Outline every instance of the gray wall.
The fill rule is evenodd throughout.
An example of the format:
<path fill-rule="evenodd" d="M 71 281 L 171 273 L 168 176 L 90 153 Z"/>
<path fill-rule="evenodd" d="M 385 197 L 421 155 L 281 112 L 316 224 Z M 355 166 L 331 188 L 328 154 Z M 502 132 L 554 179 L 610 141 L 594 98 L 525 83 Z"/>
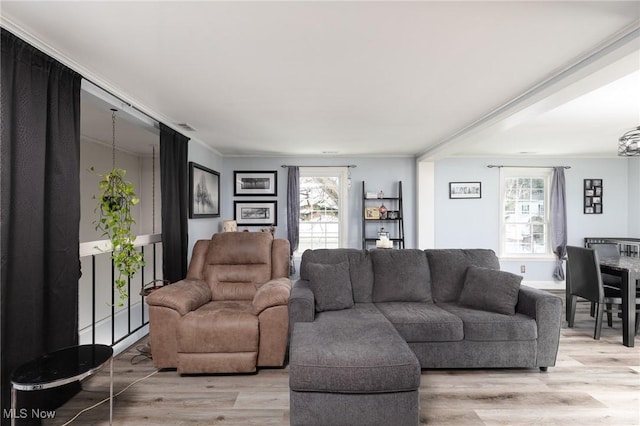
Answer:
<path fill-rule="evenodd" d="M 416 247 L 415 228 L 415 159 L 408 157 L 382 158 L 371 158 L 335 157 L 330 158 L 278 157 L 224 157 L 221 180 L 221 210 L 223 219 L 233 219 L 234 211 L 233 200 L 257 200 L 261 197 L 233 197 L 233 170 L 278 170 L 278 225 L 276 229 L 276 238 L 286 238 L 286 202 L 287 170 L 280 166 L 285 165 L 312 166 L 342 166 L 352 164 L 358 166 L 351 169 L 352 182 L 348 200 L 349 218 L 348 247 L 361 248 L 362 200 L 362 181 L 366 184 L 367 191 L 383 191 L 390 196 L 397 196 L 397 182 L 402 181 L 403 185 L 404 223 L 406 236 L 405 247 L 410 248 Z M 266 200 L 274 198 L 263 197 Z"/>
<path fill-rule="evenodd" d="M 544 159 L 536 160 L 510 159 L 448 159 L 435 162 L 435 248 L 463 247 L 467 248 L 480 247 L 499 251 L 500 214 L 499 169 L 488 169 L 488 164 L 553 166 L 558 165 L 572 166 L 565 173 L 567 189 L 568 243 L 572 245 L 582 245 L 584 237 L 597 236 L 638 237 L 639 165 L 640 159 L 613 158 L 609 159 Z M 550 281 L 554 265 L 553 261 L 501 260 L 502 269 L 518 273 L 522 264 L 526 265 L 525 281 Z M 603 179 L 603 215 L 583 215 L 583 180 L 588 178 Z M 469 200 L 449 200 L 448 195 L 448 183 L 457 181 L 482 181 L 482 198 Z"/>
<path fill-rule="evenodd" d="M 567 181 L 569 244 L 581 245 L 585 236 L 623 236 L 640 238 L 640 158 L 582 159 L 480 159 L 446 159 L 435 162 L 435 199 L 433 204 L 435 220 L 435 248 L 474 247 L 490 248 L 499 251 L 499 170 L 485 167 L 490 164 L 555 166 L 560 165 L 572 166 L 565 173 Z M 213 233 L 222 231 L 222 220 L 234 218 L 234 200 L 257 200 L 261 197 L 233 197 L 233 170 L 278 170 L 278 196 L 262 198 L 278 200 L 278 224 L 275 237 L 286 238 L 286 185 L 287 171 L 280 165 L 319 166 L 338 166 L 353 164 L 358 167 L 351 169 L 352 184 L 349 193 L 349 222 L 348 247 L 361 248 L 361 190 L 363 180 L 368 191 L 382 190 L 387 194 L 397 194 L 397 181 L 403 181 L 406 248 L 417 248 L 417 205 L 416 164 L 414 159 L 405 157 L 386 158 L 259 157 L 222 157 L 214 151 L 197 142 L 191 141 L 189 145 L 189 159 L 221 173 L 221 217 L 209 219 L 189 219 L 189 257 L 196 239 L 210 238 Z M 526 265 L 525 281 L 552 281 L 553 260 L 501 260 L 502 268 L 520 274 L 520 265 Z M 585 178 L 604 179 L 603 215 L 583 215 L 582 186 Z M 449 200 L 448 195 L 448 183 L 457 181 L 482 181 L 482 198 L 470 200 Z"/>

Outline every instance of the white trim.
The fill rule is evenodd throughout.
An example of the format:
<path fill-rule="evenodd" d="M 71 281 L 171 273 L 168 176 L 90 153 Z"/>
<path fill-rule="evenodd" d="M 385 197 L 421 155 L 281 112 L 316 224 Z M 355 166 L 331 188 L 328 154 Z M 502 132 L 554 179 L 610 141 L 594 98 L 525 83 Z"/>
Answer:
<path fill-rule="evenodd" d="M 551 179 L 553 171 L 552 167 L 531 168 L 517 167 L 511 168 L 501 168 L 499 177 L 500 181 L 500 196 L 499 213 L 500 217 L 499 254 L 500 259 L 509 260 L 537 260 L 548 261 L 554 259 L 553 253 L 551 249 L 550 209 L 550 201 Z M 506 253 L 505 244 L 505 227 L 504 216 L 505 194 L 505 180 L 511 177 L 527 177 L 544 178 L 545 181 L 544 186 L 544 212 L 545 216 L 544 221 L 545 225 L 545 253 L 535 254 L 510 254 Z"/>
<path fill-rule="evenodd" d="M 347 247 L 347 242 L 349 225 L 348 202 L 348 167 L 313 167 L 299 166 L 300 177 L 338 177 L 339 181 L 339 218 L 339 247 Z"/>
<path fill-rule="evenodd" d="M 521 285 L 525 285 L 536 289 L 545 290 L 566 290 L 566 285 L 565 281 L 522 281 Z"/>

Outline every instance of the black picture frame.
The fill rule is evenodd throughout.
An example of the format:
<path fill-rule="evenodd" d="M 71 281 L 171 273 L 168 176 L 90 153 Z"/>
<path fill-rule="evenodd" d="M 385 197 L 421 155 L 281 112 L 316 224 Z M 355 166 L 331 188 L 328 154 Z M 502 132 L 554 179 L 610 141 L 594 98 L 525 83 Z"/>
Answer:
<path fill-rule="evenodd" d="M 277 196 L 277 170 L 271 171 L 234 171 L 234 196 Z"/>
<path fill-rule="evenodd" d="M 234 220 L 236 220 L 238 226 L 277 226 L 277 200 L 271 200 L 269 201 L 234 201 Z"/>
<path fill-rule="evenodd" d="M 603 179 L 584 179 L 584 192 L 583 196 L 584 204 L 583 214 L 603 214 Z"/>
<path fill-rule="evenodd" d="M 189 162 L 189 219 L 220 217 L 220 173 L 194 162 Z"/>
<path fill-rule="evenodd" d="M 449 182 L 449 199 L 478 199 L 482 198 L 481 193 L 481 182 Z"/>

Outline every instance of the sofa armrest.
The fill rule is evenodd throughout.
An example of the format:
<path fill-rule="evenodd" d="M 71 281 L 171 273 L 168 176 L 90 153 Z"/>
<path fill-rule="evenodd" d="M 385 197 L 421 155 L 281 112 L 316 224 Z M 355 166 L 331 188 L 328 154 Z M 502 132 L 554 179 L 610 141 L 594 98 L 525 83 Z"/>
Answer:
<path fill-rule="evenodd" d="M 175 310 L 182 316 L 190 312 L 211 301 L 211 290 L 206 282 L 199 280 L 189 280 L 185 279 L 163 287 L 151 293 L 146 299 L 149 306 L 160 306 L 170 308 Z"/>
<path fill-rule="evenodd" d="M 287 278 L 278 278 L 269 281 L 261 286 L 257 291 L 252 301 L 253 310 L 255 315 L 259 315 L 261 312 L 270 307 L 283 305 L 287 305 L 288 303 L 291 290 L 291 281 Z"/>
<path fill-rule="evenodd" d="M 537 352 L 537 367 L 543 367 L 554 366 L 558 348 L 562 317 L 562 299 L 548 292 L 521 285 L 516 308 L 516 312 L 526 315 L 535 319 L 537 324 L 538 345 Z"/>
<path fill-rule="evenodd" d="M 308 280 L 300 279 L 293 284 L 289 301 L 289 306 L 290 326 L 297 322 L 313 322 L 315 318 L 315 299 Z"/>

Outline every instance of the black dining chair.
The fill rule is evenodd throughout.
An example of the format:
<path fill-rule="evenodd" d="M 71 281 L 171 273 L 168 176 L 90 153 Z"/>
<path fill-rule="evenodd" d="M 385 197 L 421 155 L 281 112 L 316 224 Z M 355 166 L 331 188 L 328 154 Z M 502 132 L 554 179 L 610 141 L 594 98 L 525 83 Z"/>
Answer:
<path fill-rule="evenodd" d="M 619 249 L 618 244 L 612 243 L 590 243 L 588 247 L 595 250 L 598 255 L 599 259 L 606 258 L 617 258 L 621 257 Z M 602 276 L 604 286 L 609 286 L 619 288 L 621 287 L 621 277 L 609 274 L 603 273 Z"/>
<path fill-rule="evenodd" d="M 604 286 L 600 270 L 598 253 L 592 248 L 587 248 L 572 246 L 567 246 L 567 283 L 569 299 L 565 302 L 569 305 L 568 327 L 573 328 L 575 318 L 576 304 L 579 297 L 595 303 L 596 308 L 595 317 L 596 321 L 594 333 L 594 339 L 600 339 L 603 316 L 606 310 L 608 326 L 612 326 L 612 311 L 619 308 L 622 303 L 622 296 L 619 288 Z M 636 309 L 636 318 L 635 331 L 638 332 L 640 316 L 638 316 L 638 293 L 634 302 Z"/>

